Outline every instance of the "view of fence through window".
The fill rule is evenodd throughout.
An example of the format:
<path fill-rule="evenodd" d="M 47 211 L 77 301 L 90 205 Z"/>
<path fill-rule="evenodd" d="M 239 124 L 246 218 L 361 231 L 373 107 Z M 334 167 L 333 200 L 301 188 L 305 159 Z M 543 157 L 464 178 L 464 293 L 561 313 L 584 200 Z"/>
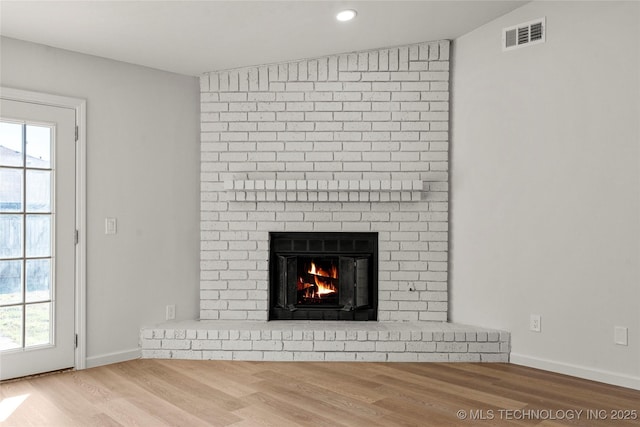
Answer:
<path fill-rule="evenodd" d="M 53 247 L 53 166 L 52 162 L 53 142 L 53 127 L 6 121 L 0 121 L 0 350 L 9 350 L 44 345 L 52 343 Z"/>

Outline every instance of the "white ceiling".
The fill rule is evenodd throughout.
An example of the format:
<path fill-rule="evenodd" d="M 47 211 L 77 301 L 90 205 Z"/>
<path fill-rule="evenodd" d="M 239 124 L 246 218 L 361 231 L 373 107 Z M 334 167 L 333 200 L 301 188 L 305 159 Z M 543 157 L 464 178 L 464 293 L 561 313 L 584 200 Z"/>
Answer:
<path fill-rule="evenodd" d="M 454 39 L 522 5 L 525 1 L 450 1 L 366 1 L 352 0 L 330 1 L 213 1 L 161 1 L 151 0 L 129 1 L 56 1 L 16 1 L 0 0 L 0 35 L 187 75 L 198 75 L 205 72 L 258 64 L 265 64 L 347 52 L 444 39 Z M 345 7 L 358 10 L 357 19 L 347 23 L 338 22 L 334 15 Z"/>

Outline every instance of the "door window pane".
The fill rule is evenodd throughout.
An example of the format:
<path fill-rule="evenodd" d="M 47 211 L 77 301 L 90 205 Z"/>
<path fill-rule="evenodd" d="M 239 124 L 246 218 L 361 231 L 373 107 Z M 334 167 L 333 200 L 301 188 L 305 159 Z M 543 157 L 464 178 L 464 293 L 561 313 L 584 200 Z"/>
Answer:
<path fill-rule="evenodd" d="M 3 305 L 22 302 L 22 260 L 12 260 L 10 261 L 0 261 L 0 305 Z"/>
<path fill-rule="evenodd" d="M 27 212 L 51 212 L 51 172 L 43 170 L 26 170 L 26 208 Z"/>
<path fill-rule="evenodd" d="M 0 239 L 0 258 L 18 258 L 22 256 L 22 236 L 23 224 L 22 215 L 8 215 L 0 215 L 0 235 L 2 235 L 2 239 Z"/>
<path fill-rule="evenodd" d="M 0 122 L 0 165 L 5 166 L 23 166 L 22 130 L 22 124 L 4 122 Z"/>
<path fill-rule="evenodd" d="M 51 259 L 33 259 L 31 260 L 26 260 L 26 302 L 46 301 L 51 299 Z"/>
<path fill-rule="evenodd" d="M 0 168 L 0 212 L 22 212 L 23 188 L 23 169 L 14 169 Z"/>
<path fill-rule="evenodd" d="M 26 125 L 26 166 L 36 168 L 51 168 L 51 128 L 31 125 Z"/>
<path fill-rule="evenodd" d="M 53 168 L 53 127 L 47 126 L 0 122 L 0 351 L 51 344 L 53 340 L 53 262 L 51 258 L 53 245 L 52 213 L 54 209 L 53 190 L 54 173 Z"/>
<path fill-rule="evenodd" d="M 18 348 L 22 348 L 22 322 L 23 318 L 22 314 L 23 306 L 13 306 L 11 307 L 0 307 L 0 350 L 4 350 Z"/>
<path fill-rule="evenodd" d="M 51 255 L 51 219 L 50 215 L 26 215 L 26 257 L 46 257 Z"/>
<path fill-rule="evenodd" d="M 42 303 L 38 304 L 34 304 L 26 305 L 25 322 L 25 347 L 47 344 L 51 343 L 50 322 L 51 324 L 51 303 Z"/>

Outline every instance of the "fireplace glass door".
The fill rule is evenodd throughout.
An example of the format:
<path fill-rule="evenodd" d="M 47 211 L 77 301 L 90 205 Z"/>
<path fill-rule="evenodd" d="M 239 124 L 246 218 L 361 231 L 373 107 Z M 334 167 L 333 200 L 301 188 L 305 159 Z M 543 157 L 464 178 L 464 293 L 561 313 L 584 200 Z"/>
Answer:
<path fill-rule="evenodd" d="M 377 237 L 376 233 L 272 233 L 271 242 L 270 283 L 271 293 L 270 319 L 333 320 L 375 320 L 377 304 Z"/>

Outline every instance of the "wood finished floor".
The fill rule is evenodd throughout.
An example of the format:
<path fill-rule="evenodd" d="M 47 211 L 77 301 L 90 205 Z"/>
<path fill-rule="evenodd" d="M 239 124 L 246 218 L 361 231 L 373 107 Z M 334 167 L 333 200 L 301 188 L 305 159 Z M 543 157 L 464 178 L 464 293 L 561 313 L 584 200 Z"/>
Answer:
<path fill-rule="evenodd" d="M 0 383 L 0 421 L 5 407 L 27 396 L 2 424 L 8 426 L 235 426 L 490 426 L 499 425 L 548 426 L 572 425 L 587 426 L 640 426 L 640 420 L 613 420 L 612 416 L 626 414 L 617 410 L 635 411 L 640 418 L 640 392 L 509 364 L 267 362 L 158 360 L 136 360 L 86 370 L 61 373 Z M 467 419 L 457 417 L 460 410 L 465 411 Z"/>

